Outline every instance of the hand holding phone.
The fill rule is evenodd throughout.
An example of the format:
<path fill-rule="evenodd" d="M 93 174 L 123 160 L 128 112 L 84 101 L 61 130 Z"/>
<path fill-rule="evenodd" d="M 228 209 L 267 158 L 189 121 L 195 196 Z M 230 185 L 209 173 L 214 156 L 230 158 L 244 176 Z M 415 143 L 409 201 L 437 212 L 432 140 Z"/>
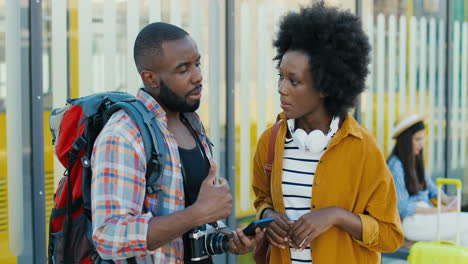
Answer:
<path fill-rule="evenodd" d="M 451 200 L 453 201 L 449 201 L 451 202 L 446 206 L 450 207 L 454 206 L 458 200 L 458 198 L 456 197 Z"/>
<path fill-rule="evenodd" d="M 243 229 L 243 233 L 247 236 L 255 236 L 255 231 L 257 227 L 261 229 L 263 229 L 267 227 L 270 223 L 274 221 L 274 218 L 270 217 L 272 218 L 268 218 L 256 220 L 252 222 L 246 227 Z"/>

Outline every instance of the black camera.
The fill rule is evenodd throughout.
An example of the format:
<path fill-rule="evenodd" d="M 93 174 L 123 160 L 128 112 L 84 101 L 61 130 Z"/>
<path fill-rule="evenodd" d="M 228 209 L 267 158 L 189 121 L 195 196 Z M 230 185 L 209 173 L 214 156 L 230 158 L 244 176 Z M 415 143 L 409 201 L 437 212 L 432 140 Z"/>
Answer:
<path fill-rule="evenodd" d="M 204 225 L 190 231 L 188 235 L 190 246 L 190 255 L 191 261 L 200 261 L 209 257 L 213 255 L 219 254 L 223 254 L 229 250 L 229 242 L 231 238 L 229 235 L 222 233 L 218 232 L 218 230 L 208 225 Z"/>

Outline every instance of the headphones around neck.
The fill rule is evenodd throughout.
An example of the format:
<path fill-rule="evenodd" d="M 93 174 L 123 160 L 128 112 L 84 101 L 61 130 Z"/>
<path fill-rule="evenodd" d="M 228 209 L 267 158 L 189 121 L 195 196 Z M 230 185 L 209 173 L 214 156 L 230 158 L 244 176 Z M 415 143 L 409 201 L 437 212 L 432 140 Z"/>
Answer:
<path fill-rule="evenodd" d="M 338 129 L 339 117 L 333 117 L 330 126 L 330 131 L 326 135 L 319 129 L 311 131 L 308 135 L 303 129 L 297 128 L 299 129 L 294 130 L 295 124 L 295 119 L 288 119 L 287 121 L 288 127 L 294 141 L 300 150 L 308 150 L 313 153 L 320 153 L 327 146 L 330 141 L 332 136 L 335 134 Z"/>

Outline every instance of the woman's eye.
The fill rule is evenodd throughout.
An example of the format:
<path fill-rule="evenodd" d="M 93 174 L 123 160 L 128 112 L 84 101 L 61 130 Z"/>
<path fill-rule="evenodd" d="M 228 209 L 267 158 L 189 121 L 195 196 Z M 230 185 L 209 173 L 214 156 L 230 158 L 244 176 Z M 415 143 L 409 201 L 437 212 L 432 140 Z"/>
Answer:
<path fill-rule="evenodd" d="M 280 73 L 276 74 L 279 76 L 279 80 L 283 80 L 284 78 L 284 76 Z"/>

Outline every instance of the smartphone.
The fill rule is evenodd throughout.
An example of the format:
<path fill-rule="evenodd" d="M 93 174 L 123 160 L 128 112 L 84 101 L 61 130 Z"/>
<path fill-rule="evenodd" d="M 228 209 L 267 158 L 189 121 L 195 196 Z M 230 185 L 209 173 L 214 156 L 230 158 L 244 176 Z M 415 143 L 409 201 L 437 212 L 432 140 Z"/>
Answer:
<path fill-rule="evenodd" d="M 458 200 L 458 198 L 454 198 L 448 205 L 448 207 L 451 207 L 455 205 Z"/>
<path fill-rule="evenodd" d="M 273 220 L 274 222 L 274 218 L 270 217 L 272 218 L 266 218 L 258 220 L 256 220 L 252 222 L 246 227 L 243 229 L 243 233 L 248 236 L 255 236 L 255 231 L 257 227 L 261 229 L 263 229 L 267 227 Z"/>

